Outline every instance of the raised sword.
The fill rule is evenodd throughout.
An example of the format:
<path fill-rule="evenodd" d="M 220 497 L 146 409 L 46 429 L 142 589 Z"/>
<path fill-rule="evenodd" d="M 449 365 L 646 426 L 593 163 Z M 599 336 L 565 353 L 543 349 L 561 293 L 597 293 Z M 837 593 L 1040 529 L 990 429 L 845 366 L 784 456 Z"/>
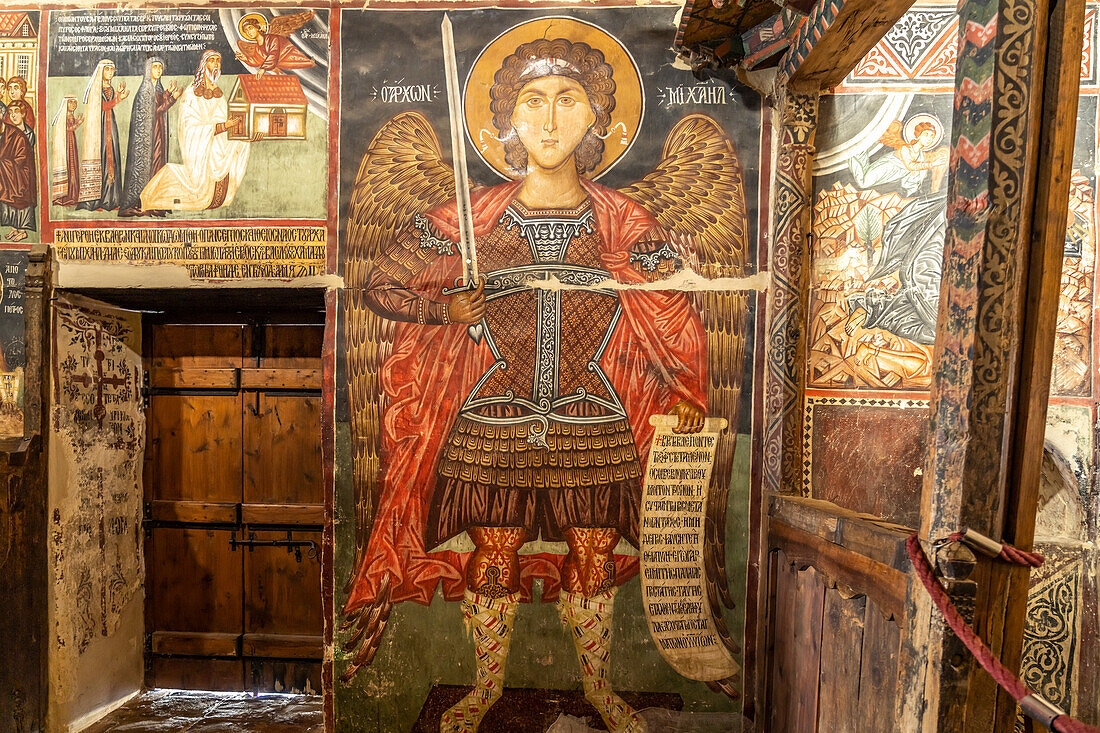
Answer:
<path fill-rule="evenodd" d="M 441 27 L 450 126 L 451 148 L 455 180 L 457 211 L 460 227 L 460 254 L 463 258 L 462 285 L 469 288 L 476 287 L 479 277 L 468 172 L 463 135 L 464 125 L 452 24 L 445 12 Z M 477 343 L 482 336 L 483 324 L 479 322 L 468 327 L 469 334 Z"/>

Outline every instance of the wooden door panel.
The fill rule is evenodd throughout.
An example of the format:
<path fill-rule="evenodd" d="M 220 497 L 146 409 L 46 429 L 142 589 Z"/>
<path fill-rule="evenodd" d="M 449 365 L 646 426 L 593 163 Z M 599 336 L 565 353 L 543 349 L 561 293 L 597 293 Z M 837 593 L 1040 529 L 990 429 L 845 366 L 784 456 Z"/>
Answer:
<path fill-rule="evenodd" d="M 241 501 L 242 471 L 242 449 L 241 396 L 237 394 L 154 394 L 150 400 L 150 442 L 154 452 L 151 469 L 153 485 L 152 498 L 163 500 L 188 500 L 208 502 L 237 502 Z"/>
<path fill-rule="evenodd" d="M 256 337 L 259 342 L 259 366 L 270 368 L 320 368 L 320 357 L 323 345 L 323 325 L 307 325 L 269 324 L 260 327 L 259 332 Z"/>
<path fill-rule="evenodd" d="M 218 325 L 174 324 L 161 324 L 153 327 L 152 332 L 153 345 L 151 366 L 155 368 L 161 367 L 176 368 L 239 368 L 246 352 L 247 340 L 246 327 L 241 324 Z"/>
<path fill-rule="evenodd" d="M 277 392 L 260 392 L 245 398 L 247 402 L 253 402 L 254 408 L 246 417 L 245 463 L 243 500 L 247 503 L 323 505 L 322 460 L 319 436 L 321 395 L 284 394 Z"/>
<path fill-rule="evenodd" d="M 153 530 L 151 540 L 151 555 L 155 562 L 150 567 L 148 583 L 151 591 L 147 602 L 150 606 L 152 627 L 149 631 L 240 633 L 242 628 L 242 552 L 230 549 L 231 531 L 222 529 L 175 527 L 158 527 Z"/>
<path fill-rule="evenodd" d="M 300 548 L 301 559 L 283 547 L 258 546 L 244 551 L 245 603 L 244 634 L 314 635 L 319 642 L 322 631 L 320 556 L 310 557 L 307 547 Z M 318 549 L 322 540 L 321 531 L 295 531 L 291 533 L 294 540 L 315 542 Z M 254 532 L 256 541 L 286 540 L 286 531 L 267 530 Z M 318 644 L 315 655 L 319 660 L 321 649 Z"/>

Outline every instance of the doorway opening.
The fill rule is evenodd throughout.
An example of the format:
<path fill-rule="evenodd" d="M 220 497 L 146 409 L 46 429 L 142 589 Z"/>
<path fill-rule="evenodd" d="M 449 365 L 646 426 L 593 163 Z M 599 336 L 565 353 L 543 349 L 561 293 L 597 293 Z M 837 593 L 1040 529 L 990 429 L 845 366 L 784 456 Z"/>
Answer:
<path fill-rule="evenodd" d="M 198 319 L 147 315 L 143 330 L 147 440 L 144 469 L 144 514 L 146 589 L 145 614 L 146 636 L 145 683 L 146 688 L 320 694 L 322 653 L 321 548 L 324 511 L 321 446 L 321 353 L 324 323 L 299 316 Z"/>

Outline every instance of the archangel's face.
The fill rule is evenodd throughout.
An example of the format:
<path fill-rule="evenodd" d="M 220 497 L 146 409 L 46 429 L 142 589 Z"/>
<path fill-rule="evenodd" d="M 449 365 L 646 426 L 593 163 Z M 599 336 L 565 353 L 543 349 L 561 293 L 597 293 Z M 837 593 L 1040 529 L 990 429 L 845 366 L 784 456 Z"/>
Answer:
<path fill-rule="evenodd" d="M 918 141 L 923 149 L 929 149 L 934 145 L 936 137 L 936 132 L 932 129 L 924 129 L 918 137 Z"/>
<path fill-rule="evenodd" d="M 253 41 L 257 40 L 260 34 L 260 31 L 257 25 L 249 23 L 243 26 L 241 30 L 242 34 L 246 40 Z"/>
<path fill-rule="evenodd" d="M 567 77 L 559 76 L 547 76 L 531 81 L 520 90 L 512 118 L 513 127 L 528 153 L 528 164 L 547 170 L 555 169 L 565 163 L 573 165 L 572 158 L 575 150 L 596 120 L 587 95 L 579 83 Z"/>
<path fill-rule="evenodd" d="M 153 81 L 159 80 L 163 73 L 163 64 L 159 63 L 153 63 L 150 68 L 151 77 Z"/>

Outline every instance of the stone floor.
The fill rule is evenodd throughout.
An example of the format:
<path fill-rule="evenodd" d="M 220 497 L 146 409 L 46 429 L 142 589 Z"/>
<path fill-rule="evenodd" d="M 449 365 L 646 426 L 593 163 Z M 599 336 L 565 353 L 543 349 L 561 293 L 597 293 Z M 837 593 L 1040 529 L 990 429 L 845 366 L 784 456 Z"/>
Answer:
<path fill-rule="evenodd" d="M 81 733 L 287 733 L 321 733 L 323 729 L 322 700 L 318 696 L 258 695 L 157 690 L 143 693 Z"/>

